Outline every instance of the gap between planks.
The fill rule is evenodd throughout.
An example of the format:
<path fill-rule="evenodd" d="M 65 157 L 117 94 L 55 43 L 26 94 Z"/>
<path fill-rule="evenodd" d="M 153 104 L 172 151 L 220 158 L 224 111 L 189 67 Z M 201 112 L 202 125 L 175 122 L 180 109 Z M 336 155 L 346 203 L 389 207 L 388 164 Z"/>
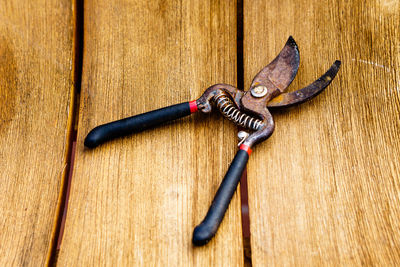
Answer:
<path fill-rule="evenodd" d="M 75 156 L 79 113 L 79 102 L 81 87 L 82 72 L 83 52 L 83 43 L 84 37 L 83 33 L 84 21 L 83 13 L 84 0 L 73 0 L 73 22 L 74 26 L 73 41 L 73 68 L 72 75 L 73 83 L 71 97 L 71 105 L 69 114 L 71 115 L 68 132 L 70 133 L 66 144 L 67 157 L 66 170 L 65 176 L 62 182 L 62 188 L 60 192 L 59 202 L 57 210 L 52 240 L 48 257 L 47 266 L 56 266 L 59 249 L 62 239 L 68 206 L 68 200 L 72 176 Z"/>
<path fill-rule="evenodd" d="M 243 238 L 243 242 L 244 262 L 245 266 L 251 266 L 251 257 L 250 234 L 250 222 L 248 202 L 248 196 L 247 173 L 247 166 L 242 175 L 239 187 L 237 190 L 240 190 L 241 202 L 242 231 Z M 236 8 L 237 16 L 237 80 L 237 87 L 244 90 L 244 71 L 243 56 L 244 58 L 243 49 L 243 14 L 243 0 L 237 0 L 237 10 Z"/>

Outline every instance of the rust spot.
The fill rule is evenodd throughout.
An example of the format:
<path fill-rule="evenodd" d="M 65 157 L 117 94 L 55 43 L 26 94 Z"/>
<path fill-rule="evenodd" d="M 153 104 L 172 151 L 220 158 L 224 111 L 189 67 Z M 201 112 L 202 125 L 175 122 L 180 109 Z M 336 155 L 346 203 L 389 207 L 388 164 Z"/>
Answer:
<path fill-rule="evenodd" d="M 278 96 L 272 99 L 269 103 L 277 103 L 282 101 L 283 100 L 283 96 L 282 95 L 278 95 Z"/>

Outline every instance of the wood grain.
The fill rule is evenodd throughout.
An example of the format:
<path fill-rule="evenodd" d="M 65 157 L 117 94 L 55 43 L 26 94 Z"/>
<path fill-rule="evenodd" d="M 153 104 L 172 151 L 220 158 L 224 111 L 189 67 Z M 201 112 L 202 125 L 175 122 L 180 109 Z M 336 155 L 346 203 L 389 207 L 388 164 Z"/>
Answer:
<path fill-rule="evenodd" d="M 0 1 L 0 162 L 0 266 L 43 266 L 49 259 L 50 253 L 55 237 L 55 223 L 58 213 L 63 183 L 67 165 L 69 136 L 72 123 L 70 114 L 73 103 L 73 65 L 73 19 L 72 2 L 67 0 L 59 1 Z"/>
<path fill-rule="evenodd" d="M 337 59 L 342 59 L 342 66 L 338 76 L 323 94 L 311 102 L 290 110 L 275 114 L 276 128 L 274 135 L 267 141 L 256 148 L 248 165 L 249 201 L 251 229 L 252 261 L 255 266 L 261 266 L 362 265 L 396 266 L 400 265 L 400 167 L 400 122 L 399 118 L 400 72 L 400 6 L 398 1 L 266 1 L 259 0 L 244 2 L 244 58 L 245 82 L 248 87 L 252 78 L 259 69 L 273 59 L 280 50 L 289 35 L 293 35 L 299 46 L 302 59 L 297 78 L 289 90 L 299 89 L 316 79 Z"/>
<path fill-rule="evenodd" d="M 59 266 L 90 265 L 119 266 L 123 265 L 200 266 L 243 265 L 243 256 L 239 192 L 235 196 L 217 235 L 206 247 L 196 248 L 191 245 L 192 230 L 203 218 L 222 178 L 236 150 L 236 127 L 216 113 L 210 116 L 199 114 L 180 120 L 175 123 L 107 143 L 93 150 L 83 149 L 84 136 L 94 127 L 100 124 L 165 106 L 198 98 L 207 87 L 217 82 L 236 83 L 236 1 L 97 1 L 87 0 L 85 6 L 83 76 L 76 160 L 64 236 L 58 262 Z"/>

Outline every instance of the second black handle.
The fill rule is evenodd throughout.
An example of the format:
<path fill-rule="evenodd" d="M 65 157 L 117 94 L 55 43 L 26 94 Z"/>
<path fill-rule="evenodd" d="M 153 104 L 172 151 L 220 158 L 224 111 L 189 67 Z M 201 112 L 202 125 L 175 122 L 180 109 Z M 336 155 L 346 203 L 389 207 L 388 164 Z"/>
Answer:
<path fill-rule="evenodd" d="M 139 132 L 144 130 L 161 124 L 167 122 L 190 115 L 197 108 L 193 108 L 195 101 L 190 102 L 186 102 L 170 106 L 145 113 L 123 119 L 98 126 L 91 130 L 85 139 L 84 144 L 86 147 L 93 148 L 109 140 L 127 135 L 135 132 Z"/>
<path fill-rule="evenodd" d="M 210 241 L 217 231 L 220 224 L 223 218 L 240 180 L 241 176 L 249 158 L 249 155 L 247 151 L 240 149 L 236 154 L 220 186 L 208 211 L 206 216 L 202 222 L 195 228 L 193 234 L 192 243 L 197 246 L 205 245 Z"/>

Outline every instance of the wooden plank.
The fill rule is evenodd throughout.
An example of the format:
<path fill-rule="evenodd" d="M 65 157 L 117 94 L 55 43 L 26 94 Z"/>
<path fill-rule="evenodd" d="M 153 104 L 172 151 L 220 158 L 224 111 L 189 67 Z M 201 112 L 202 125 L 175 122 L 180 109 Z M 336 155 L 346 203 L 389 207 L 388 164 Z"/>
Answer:
<path fill-rule="evenodd" d="M 302 59 L 297 78 L 289 90 L 299 89 L 316 79 L 337 59 L 342 59 L 342 67 L 337 77 L 324 93 L 310 103 L 275 115 L 276 131 L 270 139 L 256 148 L 248 165 L 249 199 L 251 230 L 252 261 L 255 266 L 288 265 L 306 266 L 315 265 L 370 265 L 393 266 L 400 264 L 400 179 L 400 123 L 399 118 L 400 70 L 400 7 L 398 1 L 285 1 L 280 0 L 266 1 L 244 1 L 244 40 L 245 84 L 249 86 L 252 76 L 278 53 L 289 35 L 293 35 L 299 46 Z"/>
<path fill-rule="evenodd" d="M 84 36 L 83 79 L 76 159 L 64 235 L 58 262 L 59 266 L 90 265 L 148 265 L 175 266 L 242 265 L 243 259 L 239 192 L 235 195 L 217 236 L 206 247 L 196 248 L 191 245 L 192 230 L 203 218 L 222 178 L 236 150 L 236 135 L 235 126 L 218 114 L 208 116 L 200 113 L 172 124 L 107 143 L 93 150 L 84 149 L 83 142 L 85 135 L 96 125 L 173 104 L 195 99 L 209 86 L 217 82 L 236 83 L 236 1 L 105 1 L 85 1 L 84 14 L 85 21 Z"/>
<path fill-rule="evenodd" d="M 0 217 L 0 266 L 43 266 L 49 259 L 51 250 L 55 241 L 55 231 L 63 183 L 66 171 L 70 130 L 72 126 L 73 87 L 73 14 L 71 1 L 23 1 L 1 1 L 0 6 L 0 166 Z"/>

